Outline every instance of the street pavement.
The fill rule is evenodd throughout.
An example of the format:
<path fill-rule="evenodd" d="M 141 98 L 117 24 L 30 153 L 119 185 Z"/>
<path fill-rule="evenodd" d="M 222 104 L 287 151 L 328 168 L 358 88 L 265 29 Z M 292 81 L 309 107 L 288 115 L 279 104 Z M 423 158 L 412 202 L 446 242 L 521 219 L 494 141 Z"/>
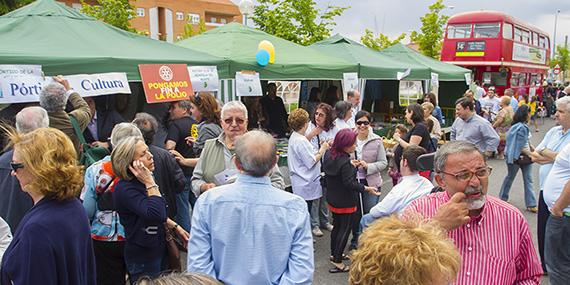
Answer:
<path fill-rule="evenodd" d="M 315 250 L 315 265 L 314 284 L 318 285 L 341 284 L 347 284 L 348 280 L 348 273 L 340 273 L 332 274 L 327 271 L 333 267 L 329 261 L 330 251 L 330 232 L 323 230 L 324 237 L 316 237 Z M 538 255 L 538 248 L 536 242 L 536 233 L 537 215 L 526 211 L 524 200 L 524 191 L 523 186 L 522 173 L 519 171 L 511 189 L 510 194 L 509 202 L 523 213 L 529 224 L 533 237 L 534 244 Z M 501 160 L 492 159 L 487 162 L 493 169 L 489 182 L 489 186 L 488 195 L 498 197 L 499 192 L 504 178 L 507 172 L 505 161 Z M 544 123 L 539 121 L 539 126 L 540 132 L 534 132 L 534 127 L 530 126 L 532 134 L 531 143 L 535 146 L 539 144 L 547 131 L 556 124 L 553 119 L 545 119 Z M 539 186 L 538 179 L 538 165 L 533 164 L 533 184 L 535 195 L 538 201 Z M 382 189 L 382 198 L 391 190 L 392 186 L 391 180 L 384 171 L 383 176 L 384 183 Z M 542 277 L 542 284 L 550 285 L 547 277 Z"/>

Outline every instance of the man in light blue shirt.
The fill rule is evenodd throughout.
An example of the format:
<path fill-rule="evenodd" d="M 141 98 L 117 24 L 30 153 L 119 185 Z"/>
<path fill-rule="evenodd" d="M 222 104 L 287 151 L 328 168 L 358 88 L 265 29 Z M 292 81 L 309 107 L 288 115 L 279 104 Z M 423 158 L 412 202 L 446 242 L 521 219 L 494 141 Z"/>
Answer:
<path fill-rule="evenodd" d="M 213 188 L 201 195 L 196 203 L 192 219 L 192 225 L 188 247 L 188 272 L 198 272 L 210 275 L 226 284 L 312 284 L 314 269 L 313 242 L 306 202 L 300 197 L 286 192 L 271 186 L 269 175 L 277 161 L 275 141 L 269 134 L 261 131 L 250 131 L 238 138 L 235 143 L 235 153 L 234 162 L 240 173 L 236 181 L 232 184 Z"/>
<path fill-rule="evenodd" d="M 424 148 L 417 146 L 410 146 L 404 150 L 400 164 L 400 168 L 402 176 L 402 181 L 392 188 L 385 198 L 372 208 L 369 213 L 363 216 L 360 223 L 363 230 L 378 218 L 389 216 L 396 213 L 400 213 L 406 206 L 416 199 L 424 196 L 430 193 L 433 188 L 433 184 L 427 179 L 418 174 L 417 159 L 420 155 L 427 153 Z"/>
<path fill-rule="evenodd" d="M 474 103 L 470 98 L 462 97 L 456 101 L 456 118 L 451 128 L 450 138 L 452 141 L 457 140 L 461 140 L 474 143 L 482 153 L 483 151 L 488 158 L 496 151 L 499 144 L 499 136 L 493 128 L 490 122 L 476 114 L 474 110 Z"/>
<path fill-rule="evenodd" d="M 513 109 L 514 112 L 516 112 L 518 108 L 518 101 L 515 97 L 514 94 L 514 90 L 510 88 L 506 89 L 504 94 L 505 96 L 509 96 L 511 98 L 510 105 Z"/>
<path fill-rule="evenodd" d="M 566 145 L 570 144 L 570 97 L 566 98 L 562 98 L 556 101 L 557 110 L 554 116 L 555 120 L 558 125 L 552 128 L 547 132 L 542 141 L 531 154 L 532 160 L 541 165 L 539 169 L 539 181 L 540 189 L 538 207 L 539 208 L 537 220 L 537 239 L 539 252 L 543 267 L 543 271 L 547 271 L 544 258 L 544 251 L 546 224 L 549 218 L 550 214 L 544 199 L 544 185 L 547 177 L 551 170 L 555 160 L 558 154 Z"/>

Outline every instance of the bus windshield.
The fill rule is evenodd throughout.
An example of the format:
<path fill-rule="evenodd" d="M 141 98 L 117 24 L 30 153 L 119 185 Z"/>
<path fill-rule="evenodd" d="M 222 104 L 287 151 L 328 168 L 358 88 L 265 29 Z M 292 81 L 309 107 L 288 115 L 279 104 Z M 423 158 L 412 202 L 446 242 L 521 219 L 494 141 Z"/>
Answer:
<path fill-rule="evenodd" d="M 471 24 L 463 24 L 459 25 L 449 25 L 448 28 L 448 36 L 446 36 L 450 39 L 463 38 L 470 38 L 471 36 Z"/>
<path fill-rule="evenodd" d="M 477 38 L 495 38 L 498 36 L 500 29 L 500 24 L 498 23 L 492 23 L 488 24 L 475 24 L 474 27 L 474 37 Z"/>

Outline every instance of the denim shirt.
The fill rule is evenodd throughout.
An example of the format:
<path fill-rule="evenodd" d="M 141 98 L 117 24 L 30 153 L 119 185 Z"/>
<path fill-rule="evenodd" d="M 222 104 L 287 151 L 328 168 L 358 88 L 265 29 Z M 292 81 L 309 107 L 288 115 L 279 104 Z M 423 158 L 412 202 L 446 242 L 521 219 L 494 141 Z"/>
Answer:
<path fill-rule="evenodd" d="M 513 164 L 514 160 L 518 159 L 521 154 L 522 149 L 528 146 L 529 133 L 529 129 L 527 125 L 519 122 L 511 126 L 507 134 L 506 139 L 506 149 L 505 153 L 507 162 L 509 164 Z"/>
<path fill-rule="evenodd" d="M 125 235 L 124 228 L 120 222 L 118 213 L 115 211 L 101 211 L 97 209 L 97 199 L 96 186 L 100 179 L 104 179 L 102 176 L 102 172 L 103 163 L 111 160 L 111 156 L 106 156 L 106 157 L 90 166 L 85 172 L 84 185 L 81 196 L 85 210 L 91 223 L 91 236 L 94 240 L 107 241 L 118 241 L 125 240 Z"/>

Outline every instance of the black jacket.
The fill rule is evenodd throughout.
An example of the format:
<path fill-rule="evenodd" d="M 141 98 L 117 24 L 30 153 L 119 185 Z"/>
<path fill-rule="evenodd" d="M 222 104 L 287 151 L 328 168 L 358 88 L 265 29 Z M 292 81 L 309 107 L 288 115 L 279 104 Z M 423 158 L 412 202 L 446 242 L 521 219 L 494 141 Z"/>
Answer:
<path fill-rule="evenodd" d="M 104 142 L 108 142 L 110 139 L 111 133 L 115 125 L 120 123 L 125 122 L 124 118 L 117 112 L 113 110 L 110 110 L 106 112 L 101 112 L 97 111 L 97 132 L 99 141 Z M 92 134 L 88 128 L 86 128 L 83 133 L 85 139 L 87 143 L 91 143 L 95 141 Z"/>
<path fill-rule="evenodd" d="M 328 203 L 335 208 L 349 208 L 356 207 L 358 202 L 358 192 L 364 192 L 364 185 L 358 183 L 356 176 L 357 169 L 351 164 L 349 155 L 345 153 L 339 155 L 333 159 L 329 150 L 323 158 L 324 164 L 323 168 L 327 184 L 327 189 L 326 198 Z"/>
<path fill-rule="evenodd" d="M 172 154 L 166 150 L 150 144 L 149 150 L 153 156 L 155 164 L 154 176 L 156 183 L 159 187 L 159 189 L 164 196 L 167 204 L 167 213 L 168 217 L 172 218 L 177 214 L 176 203 L 176 194 L 181 193 L 184 189 L 186 183 L 186 179 L 182 170 Z"/>

